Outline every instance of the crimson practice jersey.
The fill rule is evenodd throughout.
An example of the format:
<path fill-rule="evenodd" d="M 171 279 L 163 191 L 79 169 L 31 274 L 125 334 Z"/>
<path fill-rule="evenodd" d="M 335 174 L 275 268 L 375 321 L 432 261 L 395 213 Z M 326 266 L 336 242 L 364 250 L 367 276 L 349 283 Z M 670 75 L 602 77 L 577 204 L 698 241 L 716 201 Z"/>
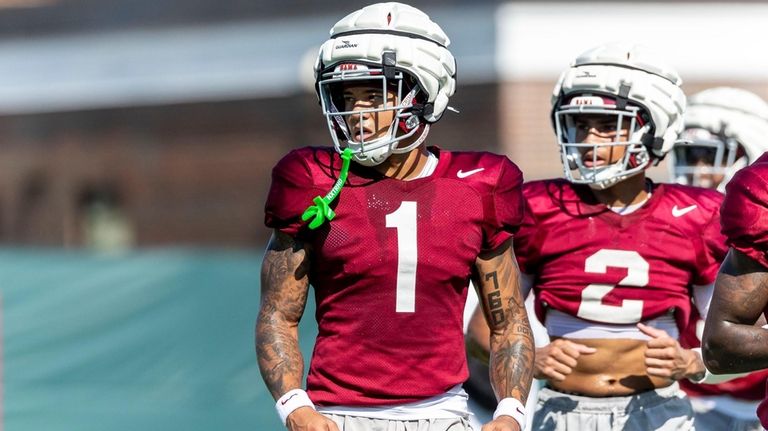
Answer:
<path fill-rule="evenodd" d="M 621 217 L 595 199 L 589 188 L 558 179 L 527 183 L 523 192 L 531 210 L 514 242 L 516 253 L 522 272 L 537 275 L 533 290 L 537 296 L 537 313 L 543 322 L 546 306 L 588 321 L 629 324 L 654 318 L 673 310 L 681 332 L 688 321 L 692 309 L 690 286 L 713 283 L 726 249 L 720 230 L 718 212 L 723 198 L 719 192 L 685 186 L 647 182 L 653 194 L 645 205 L 633 213 Z"/>
<path fill-rule="evenodd" d="M 727 236 L 729 246 L 740 251 L 764 266 L 768 268 L 768 152 L 764 154 L 750 166 L 739 171 L 726 187 L 726 198 L 721 212 L 723 233 Z"/>
<path fill-rule="evenodd" d="M 324 195 L 334 185 L 341 163 L 338 153 L 326 148 L 305 148 L 289 153 L 273 170 L 273 181 L 266 205 L 266 224 L 306 242 L 311 250 L 310 282 L 315 290 L 319 331 L 311 361 L 307 383 L 309 397 L 319 405 L 365 406 L 398 404 L 416 401 L 440 394 L 465 380 L 468 376 L 463 337 L 463 310 L 471 271 L 479 252 L 496 248 L 512 236 L 523 219 L 522 174 L 506 157 L 485 153 L 448 152 L 430 148 L 440 159 L 431 177 L 409 181 L 399 181 L 382 176 L 375 171 L 352 163 L 347 182 L 333 206 L 337 218 L 312 232 L 298 218 L 316 195 Z"/>
<path fill-rule="evenodd" d="M 751 165 L 739 171 L 726 186 L 726 198 L 721 211 L 722 221 L 722 231 L 727 237 L 729 246 L 747 255 L 768 269 L 768 153 L 765 153 Z M 757 409 L 757 413 L 763 427 L 768 427 L 768 399 L 764 399 Z M 768 309 L 764 312 L 768 317 Z"/>

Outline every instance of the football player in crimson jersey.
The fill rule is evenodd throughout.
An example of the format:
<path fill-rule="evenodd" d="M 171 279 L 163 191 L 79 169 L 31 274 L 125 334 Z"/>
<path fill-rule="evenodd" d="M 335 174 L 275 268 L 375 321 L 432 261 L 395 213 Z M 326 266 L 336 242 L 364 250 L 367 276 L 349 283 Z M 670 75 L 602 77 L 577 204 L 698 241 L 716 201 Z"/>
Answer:
<path fill-rule="evenodd" d="M 508 158 L 488 153 L 451 152 L 424 145 L 429 128 L 442 116 L 455 87 L 455 60 L 447 48 L 449 41 L 444 32 L 421 11 L 400 3 L 379 3 L 360 9 L 339 21 L 331 30 L 331 38 L 321 46 L 315 69 L 318 95 L 336 148 L 302 148 L 289 153 L 276 165 L 266 205 L 266 224 L 274 230 L 262 264 L 262 295 L 256 330 L 257 356 L 263 379 L 275 399 L 278 412 L 289 430 L 352 430 L 391 429 L 445 431 L 469 430 L 466 396 L 460 385 L 467 377 L 462 315 L 470 278 L 479 291 L 482 307 L 492 325 L 491 378 L 499 402 L 494 419 L 482 428 L 486 431 L 519 431 L 533 370 L 533 343 L 520 291 L 512 238 L 523 219 L 522 173 Z M 302 390 L 303 361 L 297 343 L 297 324 L 303 313 L 310 283 L 314 287 L 319 331 L 310 364 L 306 391 Z"/>
<path fill-rule="evenodd" d="M 726 196 L 721 213 L 722 231 L 726 235 L 730 249 L 718 276 L 710 310 L 706 320 L 703 337 L 703 350 L 708 370 L 717 373 L 736 373 L 768 368 L 768 331 L 754 323 L 768 311 L 768 152 L 752 165 L 739 171 L 726 187 Z M 763 427 L 768 428 L 768 400 L 764 400 L 756 410 Z"/>
<path fill-rule="evenodd" d="M 663 157 L 672 147 L 682 129 L 685 100 L 678 74 L 645 48 L 629 44 L 607 44 L 584 52 L 560 77 L 552 98 L 552 119 L 560 149 L 566 179 L 555 179 L 526 183 L 523 190 L 529 210 L 514 243 L 525 290 L 532 288 L 536 298 L 536 310 L 552 341 L 537 350 L 535 376 L 547 382 L 539 392 L 533 430 L 677 430 L 693 428 L 693 411 L 677 381 L 686 378 L 698 379 L 706 373 L 699 353 L 682 347 L 677 338 L 689 320 L 694 304 L 704 313 L 725 247 L 717 215 L 723 195 L 714 191 L 679 185 L 656 184 L 645 177 L 645 168 Z M 481 343 L 487 336 L 476 334 Z"/>
<path fill-rule="evenodd" d="M 725 191 L 726 185 L 737 171 L 753 162 L 768 149 L 768 104 L 757 95 L 742 89 L 726 87 L 718 87 L 705 90 L 689 97 L 684 120 L 684 130 L 680 137 L 685 141 L 675 145 L 667 163 L 672 167 L 672 180 L 682 184 L 690 184 Z M 698 431 L 718 431 L 726 429 L 763 430 L 755 412 L 758 402 L 765 396 L 765 382 L 768 377 L 768 369 L 718 384 L 695 384 L 687 380 L 681 380 L 681 387 L 689 396 L 695 412 L 695 426 Z M 691 322 L 681 336 L 681 345 L 688 347 L 700 348 L 704 322 L 694 310 Z M 755 325 L 762 326 L 767 322 L 761 317 Z"/>

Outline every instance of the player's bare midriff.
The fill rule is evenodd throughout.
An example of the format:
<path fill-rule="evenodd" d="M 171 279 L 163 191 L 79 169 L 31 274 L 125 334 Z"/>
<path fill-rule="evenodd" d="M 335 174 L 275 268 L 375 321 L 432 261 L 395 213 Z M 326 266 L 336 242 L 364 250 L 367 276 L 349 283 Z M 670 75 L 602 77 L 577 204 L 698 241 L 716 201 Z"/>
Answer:
<path fill-rule="evenodd" d="M 646 372 L 645 359 L 646 341 L 633 339 L 573 339 L 572 341 L 597 349 L 595 353 L 583 355 L 578 358 L 576 366 L 564 381 L 558 382 L 550 380 L 547 385 L 558 391 L 593 397 L 626 396 L 668 386 L 674 382 L 669 379 L 648 376 Z M 555 340 L 560 337 L 551 337 Z"/>

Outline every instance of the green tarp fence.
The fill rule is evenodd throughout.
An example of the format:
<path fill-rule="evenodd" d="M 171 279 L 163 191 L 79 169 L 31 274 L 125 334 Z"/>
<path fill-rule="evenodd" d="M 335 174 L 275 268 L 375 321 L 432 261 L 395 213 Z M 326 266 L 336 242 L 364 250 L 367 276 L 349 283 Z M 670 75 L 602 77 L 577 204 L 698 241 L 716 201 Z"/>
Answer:
<path fill-rule="evenodd" d="M 0 288 L 2 331 L 2 431 L 23 431 L 264 430 L 281 430 L 271 399 L 260 377 L 253 348 L 253 329 L 259 301 L 260 253 L 176 250 L 144 251 L 114 256 L 74 252 L 6 249 L 0 251 Z M 302 348 L 307 359 L 315 333 L 312 304 L 308 305 L 301 327 Z"/>

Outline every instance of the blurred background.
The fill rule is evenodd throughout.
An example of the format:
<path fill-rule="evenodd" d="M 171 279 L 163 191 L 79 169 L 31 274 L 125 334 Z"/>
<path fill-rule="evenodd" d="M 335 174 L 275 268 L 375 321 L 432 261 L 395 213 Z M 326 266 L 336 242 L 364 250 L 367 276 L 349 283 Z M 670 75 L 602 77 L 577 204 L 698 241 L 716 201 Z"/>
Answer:
<path fill-rule="evenodd" d="M 331 144 L 313 89 L 312 62 L 330 27 L 344 15 L 370 2 L 325 0 L 0 0 L 0 384 L 0 430 L 276 430 L 281 428 L 256 366 L 252 331 L 259 298 L 259 265 L 269 232 L 263 227 L 263 208 L 272 167 L 290 148 Z M 447 149 L 491 150 L 509 155 L 531 180 L 563 175 L 549 119 L 549 98 L 556 79 L 574 56 L 600 42 L 634 40 L 658 50 L 681 74 L 687 94 L 715 85 L 737 86 L 768 97 L 768 57 L 760 50 L 768 35 L 768 4 L 759 1 L 735 3 L 680 1 L 634 2 L 530 2 L 478 0 L 421 0 L 408 2 L 426 12 L 448 32 L 458 64 L 458 91 L 450 103 L 462 113 L 447 113 L 430 135 L 429 143 Z M 308 359 L 314 334 L 313 305 L 309 304 L 301 327 L 302 346 Z M 657 181 L 668 179 L 664 163 L 650 171 Z"/>

